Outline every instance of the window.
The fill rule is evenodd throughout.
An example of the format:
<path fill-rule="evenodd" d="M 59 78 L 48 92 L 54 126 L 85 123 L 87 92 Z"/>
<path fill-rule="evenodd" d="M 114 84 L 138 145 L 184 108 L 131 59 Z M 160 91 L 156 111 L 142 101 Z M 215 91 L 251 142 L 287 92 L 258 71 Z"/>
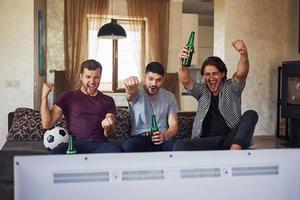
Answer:
<path fill-rule="evenodd" d="M 127 34 L 127 38 L 118 40 L 102 39 L 98 38 L 97 35 L 99 27 L 92 28 L 92 24 L 96 24 L 94 20 L 100 20 L 96 18 L 89 18 L 88 45 L 88 56 L 90 59 L 94 59 L 100 62 L 103 68 L 101 82 L 99 88 L 101 91 L 110 92 L 125 92 L 123 83 L 124 79 L 132 75 L 137 76 L 140 78 L 142 63 L 144 63 L 144 58 L 143 54 L 144 50 L 144 46 L 142 42 L 144 37 L 144 22 L 140 21 L 136 22 L 138 28 L 134 29 L 129 25 L 130 20 L 117 20 L 120 25 L 125 29 Z"/>

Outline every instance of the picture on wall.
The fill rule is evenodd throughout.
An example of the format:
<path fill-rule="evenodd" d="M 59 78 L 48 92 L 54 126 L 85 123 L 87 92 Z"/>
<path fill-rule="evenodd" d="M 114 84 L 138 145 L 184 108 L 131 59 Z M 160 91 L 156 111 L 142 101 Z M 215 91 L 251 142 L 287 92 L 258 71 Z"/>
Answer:
<path fill-rule="evenodd" d="M 44 75 L 45 65 L 45 19 L 42 11 L 40 9 L 38 12 L 38 73 L 41 77 L 42 76 Z"/>

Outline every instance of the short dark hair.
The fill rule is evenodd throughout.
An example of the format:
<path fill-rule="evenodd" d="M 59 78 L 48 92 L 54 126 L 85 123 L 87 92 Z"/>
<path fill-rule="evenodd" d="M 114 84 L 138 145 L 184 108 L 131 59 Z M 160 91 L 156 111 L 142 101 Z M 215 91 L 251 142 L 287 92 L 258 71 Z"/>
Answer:
<path fill-rule="evenodd" d="M 165 72 L 164 67 L 161 63 L 157 62 L 153 62 L 149 63 L 146 67 L 145 74 L 147 74 L 149 72 L 156 73 L 162 76 L 164 76 Z"/>
<path fill-rule="evenodd" d="M 89 70 L 93 70 L 100 69 L 100 73 L 102 73 L 102 65 L 97 61 L 93 59 L 88 59 L 90 60 L 87 60 L 83 62 L 82 61 L 80 72 L 82 74 L 85 68 Z"/>
<path fill-rule="evenodd" d="M 209 58 L 208 56 L 204 62 L 203 62 L 201 70 L 201 74 L 203 77 L 205 68 L 208 65 L 212 65 L 216 67 L 218 70 L 219 71 L 222 73 L 224 72 L 225 73 L 225 77 L 224 75 L 223 80 L 226 80 L 227 78 L 227 69 L 225 64 L 222 60 L 222 59 L 216 56 L 209 56 Z"/>

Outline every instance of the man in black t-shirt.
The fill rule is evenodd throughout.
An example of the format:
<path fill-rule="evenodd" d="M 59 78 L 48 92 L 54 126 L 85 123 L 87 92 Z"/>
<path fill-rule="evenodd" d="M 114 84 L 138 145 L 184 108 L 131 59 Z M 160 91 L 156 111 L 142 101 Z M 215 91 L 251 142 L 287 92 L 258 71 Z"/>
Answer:
<path fill-rule="evenodd" d="M 188 139 L 179 140 L 175 143 L 174 150 L 214 150 L 227 149 L 236 150 L 246 148 L 250 146 L 258 116 L 256 112 L 252 110 L 247 111 L 241 116 L 241 95 L 246 83 L 246 79 L 249 71 L 249 65 L 247 49 L 242 39 L 232 42 L 233 47 L 239 52 L 240 56 L 237 69 L 232 78 L 227 80 L 227 69 L 225 64 L 219 57 L 211 56 L 204 61 L 201 70 L 201 74 L 204 79 L 204 83 L 196 83 L 189 75 L 188 69 L 182 66 L 179 70 L 179 79 L 187 91 L 195 98 L 196 98 L 199 104 L 193 125 L 192 138 Z M 179 56 L 182 60 L 188 56 L 186 48 L 183 48 Z"/>

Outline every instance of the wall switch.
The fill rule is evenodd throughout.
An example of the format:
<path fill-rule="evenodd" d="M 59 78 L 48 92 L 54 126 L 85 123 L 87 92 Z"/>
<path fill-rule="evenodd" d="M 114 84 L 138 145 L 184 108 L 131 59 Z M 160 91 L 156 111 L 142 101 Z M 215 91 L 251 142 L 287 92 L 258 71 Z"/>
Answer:
<path fill-rule="evenodd" d="M 20 81 L 18 80 L 5 80 L 5 87 L 8 88 L 16 88 L 20 87 Z"/>

